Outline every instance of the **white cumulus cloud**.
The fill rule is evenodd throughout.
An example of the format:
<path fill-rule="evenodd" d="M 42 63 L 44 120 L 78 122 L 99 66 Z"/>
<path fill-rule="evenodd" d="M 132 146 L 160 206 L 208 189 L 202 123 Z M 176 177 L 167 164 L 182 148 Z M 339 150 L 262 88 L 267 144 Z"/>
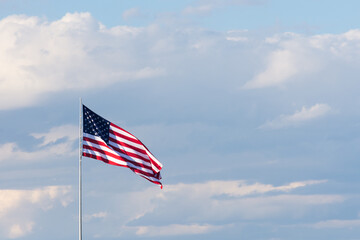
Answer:
<path fill-rule="evenodd" d="M 303 48 L 299 47 L 299 49 L 293 47 L 289 49 L 283 49 L 275 50 L 269 54 L 267 62 L 267 66 L 265 70 L 256 75 L 251 81 L 247 82 L 244 86 L 245 89 L 261 88 L 266 87 L 279 85 L 284 83 L 293 77 L 299 74 L 310 73 L 318 70 L 319 66 L 318 62 L 315 56 L 312 56 L 312 52 L 307 52 Z"/>
<path fill-rule="evenodd" d="M 290 81 L 294 81 L 300 76 L 307 76 L 327 70 L 331 61 L 337 61 L 350 64 L 354 64 L 359 62 L 359 52 L 360 47 L 359 42 L 360 30 L 354 29 L 347 32 L 338 34 L 323 34 L 308 36 L 288 32 L 266 37 L 264 43 L 268 47 L 263 53 L 265 58 L 261 59 L 264 63 L 263 70 L 259 70 L 255 73 L 253 78 L 246 82 L 243 86 L 244 89 L 253 89 L 284 85 Z"/>
<path fill-rule="evenodd" d="M 128 31 L 129 27 L 117 27 L 109 29 L 93 18 L 90 13 L 68 13 L 59 20 L 51 22 L 35 17 L 30 17 L 22 15 L 12 15 L 0 20 L 0 78 L 0 110 L 28 106 L 37 102 L 44 94 L 69 90 L 77 90 L 97 88 L 101 86 L 107 86 L 115 82 L 155 77 L 164 74 L 165 70 L 153 64 L 150 60 L 136 54 L 138 50 L 134 46 L 134 32 L 147 35 L 146 30 L 139 28 L 132 28 Z"/>

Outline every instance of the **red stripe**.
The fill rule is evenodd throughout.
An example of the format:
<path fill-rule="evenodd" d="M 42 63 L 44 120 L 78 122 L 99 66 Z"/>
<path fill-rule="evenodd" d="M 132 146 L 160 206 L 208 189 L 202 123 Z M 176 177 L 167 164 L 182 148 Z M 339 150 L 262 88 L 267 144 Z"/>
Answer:
<path fill-rule="evenodd" d="M 109 148 L 109 147 L 106 143 L 102 141 L 98 141 L 94 139 L 83 136 L 83 140 L 86 141 L 91 142 L 95 144 Z"/>
<path fill-rule="evenodd" d="M 111 146 L 111 150 L 112 148 L 115 152 L 119 152 L 130 157 L 138 158 L 146 162 L 151 163 L 148 161 L 150 160 L 136 154 L 127 152 L 112 145 Z M 87 141 L 91 142 L 95 144 L 100 145 L 105 147 L 110 148 L 107 144 L 101 141 L 98 141 L 87 137 L 83 137 L 84 140 Z M 130 158 L 129 161 L 132 161 Z"/>
<path fill-rule="evenodd" d="M 142 145 L 143 145 L 138 139 L 134 139 L 130 137 L 126 136 L 122 134 L 112 130 L 113 129 L 109 129 L 109 132 L 114 135 L 122 138 L 137 144 Z"/>
<path fill-rule="evenodd" d="M 100 160 L 108 164 L 115 165 L 128 168 L 135 172 L 135 173 L 139 173 L 149 177 L 152 177 L 157 179 L 156 175 L 151 173 L 145 172 L 139 169 L 131 167 L 131 166 L 119 164 L 119 163 L 114 162 L 111 160 L 95 154 L 90 154 L 86 152 L 83 152 L 83 156 L 85 156 L 90 157 L 95 159 Z M 96 152 L 95 150 L 94 152 Z"/>
<path fill-rule="evenodd" d="M 121 165 L 117 163 L 110 161 L 109 160 L 104 158 L 100 156 L 94 155 L 96 154 L 91 154 L 84 152 L 83 152 L 82 156 L 83 154 L 83 156 L 99 160 L 103 161 L 105 163 L 118 166 L 129 168 L 131 168 L 126 165 Z"/>
<path fill-rule="evenodd" d="M 139 175 L 139 173 L 145 175 L 145 174 L 141 172 L 126 165 L 121 165 L 104 158 L 100 156 L 98 156 L 94 154 L 84 153 L 83 151 L 83 156 L 91 158 L 102 161 L 105 163 L 112 165 L 128 168 L 134 172 L 136 174 L 146 179 L 151 182 L 162 186 L 162 183 L 158 181 L 154 181 L 150 179 L 145 176 Z M 149 175 L 149 177 L 153 177 L 156 178 L 155 176 Z"/>
<path fill-rule="evenodd" d="M 153 160 L 151 156 L 148 155 L 150 154 L 147 154 L 149 157 L 152 165 L 156 167 L 159 171 L 162 169 L 162 165 L 161 167 L 157 162 Z M 144 146 L 147 150 L 153 157 L 154 158 L 157 160 L 155 156 L 149 151 L 145 145 Z"/>
<path fill-rule="evenodd" d="M 83 145 L 83 149 L 85 149 L 92 150 L 92 151 L 101 153 L 107 156 L 112 157 L 116 159 L 121 160 L 125 162 L 128 162 L 138 167 L 145 168 L 150 170 L 153 171 L 151 167 L 133 161 L 122 157 L 118 155 L 108 152 L 105 151 L 101 149 L 94 147 L 86 145 Z M 93 140 L 89 142 L 94 142 L 96 145 L 96 141 Z M 111 161 L 110 159 L 109 161 Z"/>
<path fill-rule="evenodd" d="M 151 164 L 155 166 L 159 171 L 162 169 L 162 166 L 160 166 L 154 161 L 150 158 Z"/>
<path fill-rule="evenodd" d="M 147 155 L 146 151 L 143 149 L 141 149 L 132 145 L 126 143 L 121 141 L 122 140 L 118 140 L 110 136 L 109 137 L 109 141 L 111 141 L 118 144 L 123 146 L 126 147 L 130 148 L 134 150 L 143 154 Z"/>
<path fill-rule="evenodd" d="M 146 153 L 146 155 L 148 155 L 151 161 L 152 165 L 154 165 L 157 169 L 161 170 L 163 168 L 159 165 L 154 161 L 153 161 L 151 157 Z M 154 156 L 154 159 L 155 157 L 145 145 L 139 140 L 138 140 L 143 147 L 153 156 Z"/>
<path fill-rule="evenodd" d="M 143 176 L 139 175 L 139 176 L 144 178 L 149 181 L 156 184 L 160 185 L 162 189 L 162 183 L 158 181 L 154 181 Z"/>
<path fill-rule="evenodd" d="M 109 132 L 116 136 L 123 138 L 127 140 L 143 146 L 145 149 L 151 153 L 147 147 L 139 140 L 136 137 L 136 140 L 119 133 L 114 131 L 110 129 Z M 151 160 L 152 165 L 154 165 L 157 169 L 161 170 L 163 168 L 155 162 L 156 161 Z M 120 141 L 113 138 L 111 138 L 112 141 L 118 143 L 121 145 L 126 144 Z M 127 144 L 130 148 L 131 148 L 138 151 L 138 148 Z M 143 154 L 147 154 L 146 151 L 142 150 L 145 153 Z M 127 132 L 119 127 L 118 127 L 120 129 Z M 151 159 L 150 155 L 149 158 Z M 115 126 L 117 125 L 112 125 Z M 132 133 L 131 135 L 133 136 Z"/>
<path fill-rule="evenodd" d="M 145 175 L 149 177 L 151 177 L 157 179 L 158 179 L 156 176 L 156 175 L 145 174 L 137 169 L 132 169 L 135 173 Z"/>
<path fill-rule="evenodd" d="M 129 156 L 132 157 L 138 158 L 145 161 L 150 163 L 148 159 L 134 153 L 128 152 L 117 147 L 111 144 L 111 148 L 115 151 L 116 151 Z M 98 141 L 91 138 L 83 137 L 84 140 L 109 148 L 109 145 L 101 141 Z M 123 143 L 116 141 L 118 144 L 123 146 Z M 112 142 L 114 142 L 112 138 L 110 138 Z M 145 154 L 147 155 L 146 152 Z"/>
<path fill-rule="evenodd" d="M 145 176 L 143 176 L 135 172 L 134 173 L 146 179 L 151 182 L 156 184 L 161 185 L 161 189 L 162 187 L 162 183 L 159 181 L 155 181 L 150 179 Z"/>
<path fill-rule="evenodd" d="M 109 137 L 109 139 L 110 141 L 118 144 L 124 147 L 127 147 L 132 149 L 136 151 L 138 151 L 147 155 L 148 156 L 150 160 L 152 165 L 154 166 L 159 170 L 163 169 L 162 168 L 162 166 L 158 165 L 157 162 L 153 161 L 151 157 L 149 156 L 145 150 L 142 150 L 138 148 L 125 143 L 115 139 L 111 137 Z M 142 159 L 148 162 L 149 160 L 145 158 L 138 155 L 136 156 Z M 150 152 L 145 145 L 141 143 L 140 139 L 139 141 L 142 146 L 146 148 L 148 152 Z M 121 150 L 113 145 L 112 146 L 118 150 Z M 127 152 L 125 153 L 130 155 L 132 153 Z"/>
<path fill-rule="evenodd" d="M 111 145 L 112 149 L 113 149 L 118 152 L 120 152 L 124 154 L 131 156 L 129 157 L 134 157 L 142 160 L 146 162 L 150 163 L 150 160 L 142 156 L 138 155 L 134 153 L 128 152 L 125 150 L 123 150 L 114 145 L 109 142 Z M 120 143 L 119 145 L 121 145 Z"/>
<path fill-rule="evenodd" d="M 119 129 L 120 130 L 125 132 L 132 136 L 136 139 L 137 139 L 134 135 L 120 127 L 112 123 L 110 123 L 111 126 Z"/>
<path fill-rule="evenodd" d="M 115 139 L 112 137 L 109 138 L 109 145 L 102 141 L 98 141 L 91 138 L 83 137 L 83 140 L 94 144 L 95 146 L 83 145 L 84 150 L 90 151 L 90 153 L 84 152 L 82 154 L 83 156 L 91 158 L 102 161 L 105 163 L 112 165 L 128 168 L 138 175 L 142 177 L 155 184 L 162 186 L 161 182 L 153 179 L 161 180 L 160 174 L 156 173 L 153 168 L 155 167 L 160 171 L 162 167 L 152 159 L 150 155 L 144 150 L 146 149 L 150 154 L 150 152 L 144 144 L 132 134 L 120 127 L 110 122 L 110 126 L 124 132 L 125 133 L 119 133 L 113 130 L 114 129 L 109 129 L 109 132 L 118 137 L 136 144 L 140 145 L 140 147 L 133 146 L 120 140 Z M 120 164 L 113 161 L 109 159 L 110 157 L 122 161 L 125 163 L 131 164 L 131 166 Z M 151 164 L 151 167 L 134 161 L 132 158 L 136 158 L 140 160 Z M 131 149 L 143 155 L 141 156 L 136 153 L 129 152 L 124 149 L 119 148 L 116 144 L 125 148 Z M 114 151 L 115 153 L 108 152 L 103 150 L 97 147 L 105 147 L 109 149 Z M 145 172 L 139 168 L 147 169 L 153 172 L 151 173 Z M 129 157 L 130 159 L 121 156 L 116 154 L 116 153 L 125 155 Z M 103 156 L 96 155 L 96 153 L 102 154 Z M 145 155 L 149 157 L 149 159 L 145 157 Z"/>

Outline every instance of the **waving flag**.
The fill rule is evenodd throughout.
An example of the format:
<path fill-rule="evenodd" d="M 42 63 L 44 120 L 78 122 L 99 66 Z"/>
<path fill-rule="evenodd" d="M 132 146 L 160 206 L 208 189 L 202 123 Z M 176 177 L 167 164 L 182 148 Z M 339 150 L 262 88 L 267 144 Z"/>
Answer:
<path fill-rule="evenodd" d="M 148 180 L 162 187 L 160 171 L 162 169 L 162 165 L 150 152 L 142 142 L 133 135 L 120 127 L 112 123 L 95 113 L 84 105 L 83 105 L 83 146 L 82 155 L 88 157 L 100 160 L 106 163 L 123 167 L 129 168 L 135 173 Z"/>

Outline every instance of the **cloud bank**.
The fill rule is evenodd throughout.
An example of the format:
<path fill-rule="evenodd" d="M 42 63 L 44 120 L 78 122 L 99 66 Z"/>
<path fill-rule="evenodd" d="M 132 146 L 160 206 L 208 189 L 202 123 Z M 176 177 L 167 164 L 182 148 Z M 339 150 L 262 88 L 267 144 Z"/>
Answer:
<path fill-rule="evenodd" d="M 186 80 L 198 76 L 200 84 L 207 84 L 206 79 L 208 75 L 218 78 L 217 87 L 221 87 L 225 84 L 231 84 L 232 88 L 236 86 L 248 91 L 277 86 L 285 87 L 292 83 L 302 81 L 310 87 L 326 80 L 326 70 L 333 64 L 337 66 L 342 64 L 352 66 L 360 61 L 358 42 L 360 37 L 359 30 L 351 30 L 345 33 L 307 36 L 291 33 L 278 34 L 267 36 L 258 36 L 249 31 L 238 29 L 225 32 L 218 32 L 185 25 L 178 25 L 170 21 L 166 24 L 154 23 L 145 27 L 116 26 L 108 28 L 92 17 L 90 13 L 69 13 L 60 19 L 50 22 L 40 18 L 21 15 L 12 15 L 0 20 L 0 97 L 0 111 L 39 104 L 40 100 L 52 93 L 79 91 L 93 91 L 113 85 L 120 82 L 160 78 L 166 75 L 171 79 L 182 77 L 184 87 L 187 83 Z M 211 74 L 222 65 L 226 66 L 224 73 L 227 77 Z M 305 76 L 317 75 L 324 75 L 323 79 L 305 80 Z M 136 8 L 124 13 L 126 18 L 138 13 Z M 229 4 L 247 4 L 247 1 L 229 1 Z M 219 4 L 216 0 L 210 4 Z"/>
<path fill-rule="evenodd" d="M 232 219 L 234 224 L 245 220 L 274 219 L 285 217 L 292 219 L 304 217 L 311 213 L 315 208 L 324 208 L 329 205 L 345 202 L 345 196 L 328 194 L 330 195 L 311 194 L 304 195 L 290 193 L 299 188 L 304 188 L 319 184 L 325 184 L 327 180 L 312 180 L 297 182 L 276 186 L 269 184 L 255 183 L 251 184 L 242 180 L 237 181 L 211 181 L 200 183 L 166 185 L 164 189 L 158 192 L 151 188 L 141 191 L 124 194 L 114 197 L 114 193 L 111 193 L 116 207 L 112 207 L 113 212 L 102 215 L 104 224 L 110 224 L 114 221 L 122 222 L 122 226 L 112 227 L 111 233 L 104 231 L 97 237 L 130 236 L 134 235 L 147 236 L 172 236 L 205 234 L 233 227 L 227 223 Z M 90 219 L 89 224 L 94 224 L 96 230 L 98 222 Z M 104 199 L 105 193 L 101 193 L 101 199 Z M 120 211 L 120 215 L 115 212 Z"/>

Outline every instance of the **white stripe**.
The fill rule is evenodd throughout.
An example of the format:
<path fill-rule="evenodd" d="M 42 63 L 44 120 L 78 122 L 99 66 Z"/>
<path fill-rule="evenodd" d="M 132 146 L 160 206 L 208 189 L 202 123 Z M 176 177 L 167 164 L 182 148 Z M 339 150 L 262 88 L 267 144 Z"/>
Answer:
<path fill-rule="evenodd" d="M 153 169 L 156 173 L 160 171 L 163 166 L 143 145 L 137 144 L 122 138 L 118 136 L 116 136 L 110 133 L 110 135 L 114 138 L 119 141 L 124 142 L 135 147 L 139 146 L 140 149 L 145 150 L 148 156 L 145 157 L 150 157 L 156 164 L 160 166 L 160 169 L 159 169 L 154 166 L 153 165 Z M 111 125 L 110 124 L 110 129 L 112 129 L 114 131 L 124 135 L 132 138 L 139 141 L 136 137 L 129 133 L 119 129 Z M 135 154 L 141 155 L 141 153 L 137 153 Z"/>
<path fill-rule="evenodd" d="M 115 163 L 119 164 L 123 166 L 128 166 L 127 162 L 113 158 L 107 155 L 105 155 L 99 152 L 92 150 L 83 148 L 83 153 L 86 153 L 102 157 L 105 159 Z"/>
<path fill-rule="evenodd" d="M 110 124 L 110 129 L 114 131 L 119 133 L 120 134 L 127 136 L 136 140 L 138 140 L 136 137 L 129 133 L 122 130 L 111 125 Z"/>
<path fill-rule="evenodd" d="M 127 166 L 134 169 L 144 172 L 146 172 L 150 174 L 154 174 L 153 173 L 150 169 L 143 168 L 136 166 L 129 162 L 123 161 L 112 157 L 108 155 L 106 155 L 97 151 L 92 150 L 88 149 L 83 149 L 83 153 L 86 153 L 94 155 L 99 156 L 105 159 L 118 164 L 122 166 Z"/>
<path fill-rule="evenodd" d="M 150 153 L 146 148 L 145 150 L 147 154 L 151 159 L 152 160 L 157 163 L 160 167 L 161 168 L 162 168 L 162 164 Z M 154 165 L 153 167 L 156 172 L 158 172 L 162 169 L 157 169 Z"/>
<path fill-rule="evenodd" d="M 135 143 L 120 137 L 115 135 L 111 133 L 110 132 L 109 136 L 117 140 L 117 141 L 126 143 L 132 146 L 136 147 L 140 149 L 145 150 L 145 147 L 143 145 Z"/>
<path fill-rule="evenodd" d="M 147 155 L 162 168 L 162 164 L 146 149 L 143 145 L 137 144 L 127 140 L 118 136 L 113 135 L 115 134 L 110 133 L 110 137 L 111 137 L 117 140 L 117 141 L 126 143 L 130 145 L 141 149 L 146 151 Z M 152 169 L 157 173 L 162 169 L 158 169 L 156 166 L 152 165 L 151 164 Z M 112 140 L 111 142 L 113 142 Z"/>
<path fill-rule="evenodd" d="M 132 157 L 123 153 L 119 152 L 116 151 L 109 147 L 103 150 L 110 149 L 112 154 L 118 155 L 127 159 L 150 167 L 152 166 L 151 163 L 135 157 Z M 84 137 L 86 137 L 92 139 L 96 141 L 100 141 L 101 142 L 108 146 L 100 137 L 85 133 L 84 132 Z M 87 145 L 92 146 L 94 146 L 95 145 L 89 145 L 94 143 L 88 142 L 89 144 Z M 97 146 L 101 146 L 96 144 L 95 146 Z M 84 141 L 86 141 L 85 139 Z"/>
<path fill-rule="evenodd" d="M 153 171 L 150 170 L 139 166 L 136 166 L 130 162 L 128 162 L 114 158 L 114 157 L 101 153 L 95 150 L 85 149 L 84 149 L 83 153 L 86 150 L 87 153 L 94 153 L 95 155 L 102 156 L 102 157 L 111 161 L 117 163 L 121 165 L 125 165 L 135 169 L 137 169 L 144 172 L 149 172 L 147 173 L 153 174 Z M 84 140 L 84 145 L 85 145 L 103 150 L 103 151 L 114 154 L 119 156 L 120 154 L 111 149 L 111 148 L 100 145 Z"/>
<path fill-rule="evenodd" d="M 120 149 L 126 152 L 133 153 L 140 156 L 145 158 L 149 160 L 150 160 L 149 156 L 147 155 L 130 148 L 126 147 L 116 143 L 111 140 L 109 140 L 109 145 L 111 145 Z"/>
<path fill-rule="evenodd" d="M 119 152 L 115 150 L 113 151 L 116 151 L 117 155 L 119 155 L 128 159 L 147 166 L 152 167 L 151 162 L 150 164 L 150 160 L 148 161 L 146 161 L 142 159 L 130 156 L 126 154 Z M 114 142 L 109 142 L 110 146 L 111 148 L 111 146 L 118 147 L 118 145 L 112 144 Z"/>
<path fill-rule="evenodd" d="M 110 148 L 103 146 L 84 140 L 84 145 L 85 145 L 100 149 L 108 153 L 112 153 L 112 154 L 120 156 L 119 155 L 121 154 L 119 154 Z M 105 154 L 108 158 L 115 159 L 112 161 L 116 162 L 117 161 L 126 162 L 135 168 L 151 173 L 154 173 L 149 169 L 148 169 L 138 166 L 133 165 L 131 162 L 123 161 L 125 160 L 120 160 Z M 123 156 L 125 156 L 130 160 L 134 160 L 134 162 L 144 163 L 143 162 L 142 160 L 132 158 L 126 155 Z M 93 150 L 94 152 L 97 150 Z M 147 170 L 142 170 L 145 169 Z M 121 155 L 123 155 L 122 153 Z"/>
<path fill-rule="evenodd" d="M 145 155 L 135 150 L 131 149 L 132 150 L 131 152 L 144 157 L 148 159 L 150 159 L 150 158 L 160 166 L 160 168 L 162 168 L 162 164 L 146 149 L 143 145 L 141 145 L 128 141 L 127 140 L 110 133 L 110 135 L 112 138 L 116 138 L 116 140 L 120 142 L 124 142 L 129 144 L 133 146 L 140 146 L 138 147 L 142 149 L 148 154 L 146 155 Z M 109 143 L 114 146 L 124 150 L 124 147 L 118 144 L 111 140 L 109 140 Z M 154 172 L 158 173 L 161 169 L 158 169 L 157 167 L 150 163 L 152 165 L 146 165 L 151 167 L 152 168 Z M 129 149 L 128 147 L 127 149 Z M 125 151 L 127 151 L 126 149 Z"/>
<path fill-rule="evenodd" d="M 83 138 L 88 137 L 86 138 L 90 138 L 92 139 L 103 143 L 106 144 L 106 143 L 101 137 L 90 134 L 84 132 L 83 134 Z"/>
<path fill-rule="evenodd" d="M 101 145 L 95 144 L 97 145 L 93 145 L 94 143 L 89 142 L 85 140 L 83 140 L 87 142 L 89 146 L 94 146 L 94 147 L 98 146 L 103 148 L 100 148 L 104 150 L 104 151 L 108 149 L 111 150 L 111 154 L 112 153 L 119 156 L 123 157 L 131 161 L 139 163 L 147 166 L 150 167 L 152 166 L 150 162 L 145 161 L 139 158 L 133 157 L 130 156 L 120 152 L 118 152 L 109 147 L 108 147 L 104 149 Z M 105 142 L 105 141 L 101 139 L 102 138 L 90 134 L 84 133 L 84 137 L 90 138 L 96 141 L 101 142 L 108 146 Z"/>
<path fill-rule="evenodd" d="M 152 164 L 151 167 L 154 172 L 158 173 L 160 171 L 157 167 Z"/>

